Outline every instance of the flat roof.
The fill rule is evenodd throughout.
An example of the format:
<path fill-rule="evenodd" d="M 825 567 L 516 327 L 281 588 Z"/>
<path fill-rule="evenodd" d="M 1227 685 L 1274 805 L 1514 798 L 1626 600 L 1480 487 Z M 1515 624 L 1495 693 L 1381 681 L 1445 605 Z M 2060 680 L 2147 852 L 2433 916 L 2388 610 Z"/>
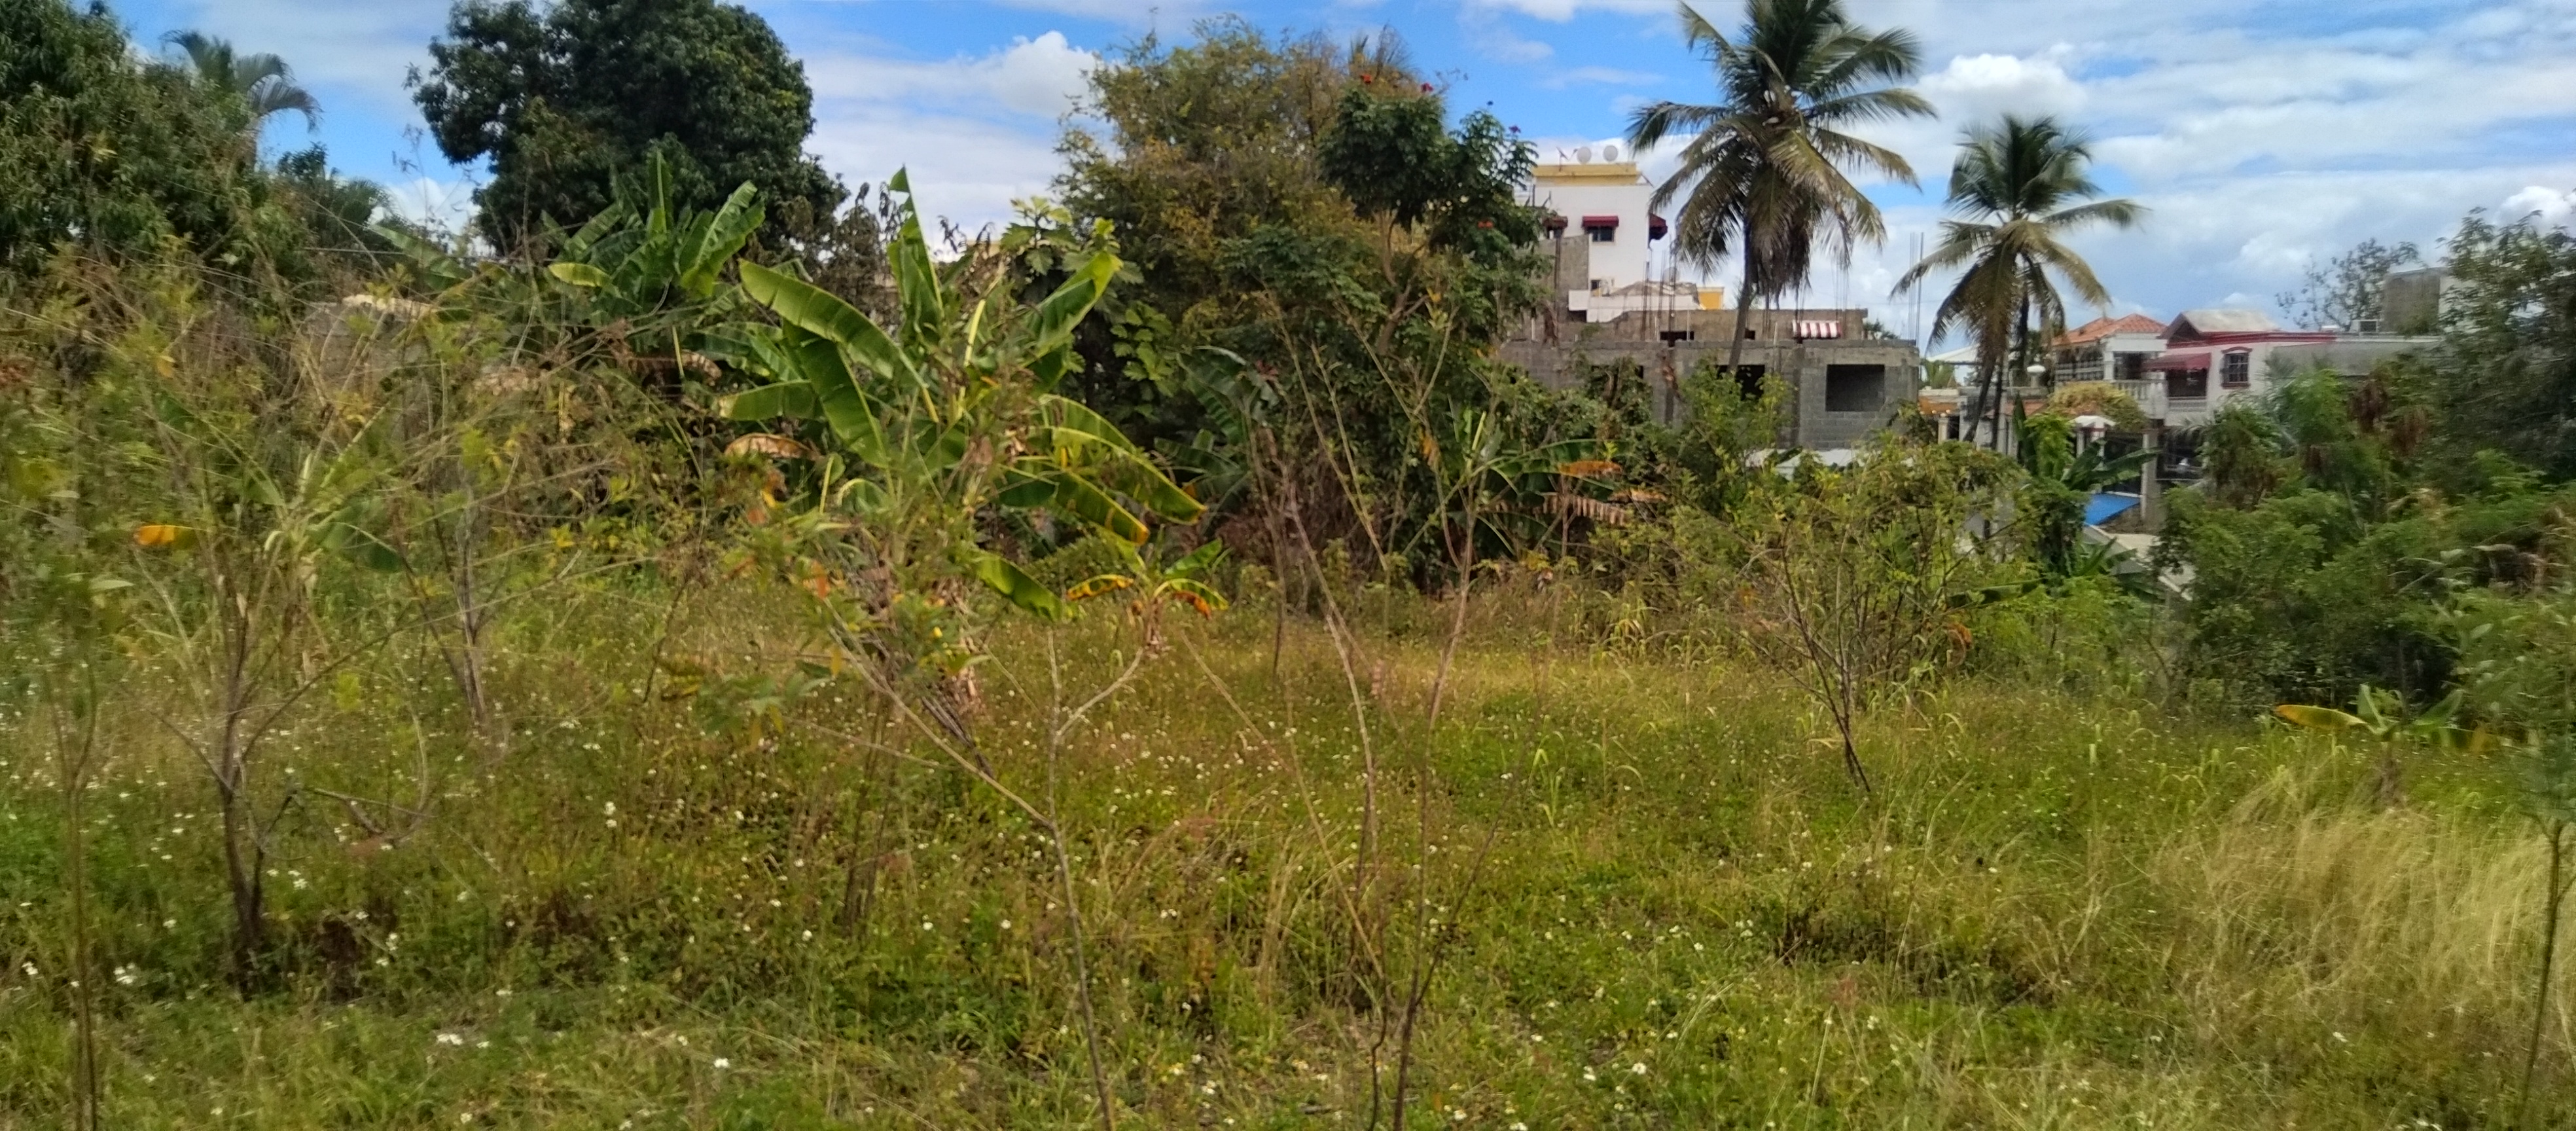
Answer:
<path fill-rule="evenodd" d="M 1533 167 L 1532 173 L 1535 183 L 1582 183 L 1643 184 L 1647 183 L 1634 162 L 1605 162 L 1540 164 Z"/>

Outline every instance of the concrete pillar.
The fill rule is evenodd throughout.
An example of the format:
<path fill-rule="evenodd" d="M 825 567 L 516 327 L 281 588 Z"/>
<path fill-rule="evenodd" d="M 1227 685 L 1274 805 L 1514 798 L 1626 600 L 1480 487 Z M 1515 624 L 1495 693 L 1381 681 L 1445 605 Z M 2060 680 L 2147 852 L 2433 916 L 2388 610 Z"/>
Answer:
<path fill-rule="evenodd" d="M 2160 421 L 2151 420 L 2145 430 L 2143 443 L 2150 456 L 2141 471 L 2141 516 L 2148 533 L 2160 532 L 2164 516 L 2159 472 L 2163 429 Z"/>

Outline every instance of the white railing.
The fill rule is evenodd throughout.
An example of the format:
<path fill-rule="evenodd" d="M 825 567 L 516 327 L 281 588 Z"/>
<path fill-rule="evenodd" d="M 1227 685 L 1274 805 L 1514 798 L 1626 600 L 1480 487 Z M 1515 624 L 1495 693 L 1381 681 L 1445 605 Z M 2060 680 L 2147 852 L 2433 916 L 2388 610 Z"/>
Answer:
<path fill-rule="evenodd" d="M 2130 397 L 2147 417 L 2154 419 L 2167 417 L 2169 408 L 2164 381 L 2159 380 L 2115 380 L 2109 383 Z"/>

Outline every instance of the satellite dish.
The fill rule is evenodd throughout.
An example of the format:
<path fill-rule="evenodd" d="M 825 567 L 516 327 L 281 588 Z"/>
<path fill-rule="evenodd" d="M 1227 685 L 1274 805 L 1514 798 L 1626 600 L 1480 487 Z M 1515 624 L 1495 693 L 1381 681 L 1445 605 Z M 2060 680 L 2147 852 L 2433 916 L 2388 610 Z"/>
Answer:
<path fill-rule="evenodd" d="M 1601 156 L 1604 161 L 1612 162 L 1619 161 L 1620 151 L 1618 146 L 1614 144 L 1604 144 L 1601 149 Z"/>
<path fill-rule="evenodd" d="M 1578 147 L 1573 151 L 1578 163 L 1590 163 L 1594 156 L 1594 151 L 1590 145 L 1583 145 Z"/>

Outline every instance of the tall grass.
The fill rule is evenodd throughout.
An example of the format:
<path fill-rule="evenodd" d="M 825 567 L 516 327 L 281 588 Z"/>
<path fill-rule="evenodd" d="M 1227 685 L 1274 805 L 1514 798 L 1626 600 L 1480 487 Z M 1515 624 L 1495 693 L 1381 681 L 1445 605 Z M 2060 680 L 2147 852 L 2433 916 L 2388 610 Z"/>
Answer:
<path fill-rule="evenodd" d="M 1415 1119 L 1481 1126 L 2007 1127 L 2502 1126 L 2535 932 L 2536 845 L 2504 808 L 2502 777 L 2473 758 L 2430 755 L 2414 809 L 2373 813 L 2358 754 L 2253 724 L 1971 680 L 1868 720 L 1861 745 L 1883 773 L 1877 802 L 1858 801 L 1813 711 L 1768 671 L 1566 639 L 1545 653 L 1498 588 L 1450 672 L 1440 731 L 1421 725 L 1439 661 L 1439 606 L 1355 612 L 1385 761 L 1436 767 L 1433 795 L 1392 772 L 1385 793 L 1387 853 L 1423 885 L 1445 956 L 1427 995 L 1412 1066 Z M 503 762 L 484 761 L 455 688 L 426 649 L 377 655 L 288 726 L 282 768 L 351 796 L 407 798 L 426 771 L 431 815 L 414 837 L 384 845 L 335 805 L 299 802 L 274 864 L 279 988 L 243 999 L 225 978 L 223 885 L 206 787 L 152 719 L 172 690 L 146 670 L 117 690 L 89 803 L 106 1105 L 109 1126 L 1079 1126 L 1092 1111 L 1061 893 L 1043 835 L 1020 813 L 903 742 L 849 689 L 779 692 L 805 631 L 786 593 L 743 578 L 680 599 L 642 573 L 513 608 L 497 625 L 489 685 L 520 736 Z M 1196 627 L 1066 746 L 1061 804 L 1091 948 L 1096 1006 L 1114 1100 L 1128 1125 L 1354 1126 L 1368 1108 L 1371 1004 L 1350 994 L 1347 891 L 1360 818 L 1359 752 L 1339 661 L 1321 630 L 1293 621 L 1279 679 L 1269 676 L 1270 620 L 1254 608 Z M 50 1126 L 66 1112 L 70 1038 L 58 807 L 38 729 L 12 715 L 0 775 L 0 1126 Z M 1032 629 L 998 642 L 984 745 L 1004 782 L 1037 781 L 1049 701 L 1044 652 Z M 1115 618 L 1096 617 L 1061 640 L 1070 686 L 1114 674 Z M 2561 1014 L 2538 1107 L 2569 1111 Z"/>

